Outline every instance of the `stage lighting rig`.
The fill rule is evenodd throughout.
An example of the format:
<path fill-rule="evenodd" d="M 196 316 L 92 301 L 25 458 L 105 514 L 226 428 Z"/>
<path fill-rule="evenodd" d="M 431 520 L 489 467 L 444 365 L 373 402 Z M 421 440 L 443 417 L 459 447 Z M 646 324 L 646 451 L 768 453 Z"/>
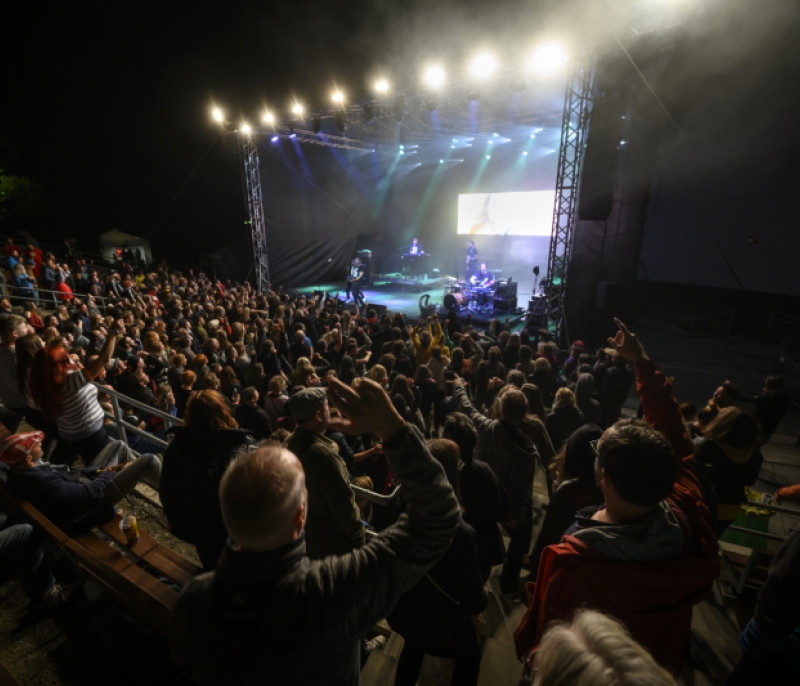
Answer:
<path fill-rule="evenodd" d="M 475 57 L 470 64 L 470 73 L 472 78 L 481 80 L 489 78 L 496 71 L 497 65 L 495 58 L 490 54 L 484 53 Z"/>
<path fill-rule="evenodd" d="M 271 125 L 275 123 L 275 119 L 274 115 L 270 112 L 265 112 L 263 116 L 263 119 L 264 123 Z"/>
<path fill-rule="evenodd" d="M 395 97 L 393 107 L 393 115 L 395 119 L 398 123 L 402 121 L 404 117 L 405 111 L 405 99 L 403 95 L 399 95 Z"/>
<path fill-rule="evenodd" d="M 364 122 L 372 122 L 374 119 L 374 109 L 372 105 L 368 104 L 364 106 L 362 112 Z"/>
<path fill-rule="evenodd" d="M 224 119 L 224 115 L 222 111 L 218 108 L 214 108 L 212 111 L 212 117 L 215 121 L 219 123 L 223 123 Z"/>
<path fill-rule="evenodd" d="M 529 61 L 528 66 L 531 71 L 543 74 L 547 74 L 555 72 L 566 63 L 567 59 L 566 55 L 561 47 L 555 44 L 548 44 L 539 48 L 532 56 Z"/>
<path fill-rule="evenodd" d="M 445 73 L 443 68 L 437 65 L 432 65 L 426 69 L 424 76 L 424 80 L 427 85 L 433 89 L 437 89 L 444 85 L 445 81 Z"/>
<path fill-rule="evenodd" d="M 291 108 L 291 110 L 292 114 L 297 115 L 302 115 L 303 111 L 303 106 L 298 103 L 294 103 Z"/>
<path fill-rule="evenodd" d="M 375 84 L 375 91 L 379 93 L 387 93 L 389 89 L 389 83 L 384 79 L 379 79 Z"/>
<path fill-rule="evenodd" d="M 334 103 L 341 104 L 344 102 L 344 95 L 339 91 L 337 91 L 332 94 L 332 99 Z"/>
<path fill-rule="evenodd" d="M 250 125 L 245 122 L 244 121 L 241 125 L 240 129 L 243 134 L 248 135 L 252 133 L 252 129 Z"/>

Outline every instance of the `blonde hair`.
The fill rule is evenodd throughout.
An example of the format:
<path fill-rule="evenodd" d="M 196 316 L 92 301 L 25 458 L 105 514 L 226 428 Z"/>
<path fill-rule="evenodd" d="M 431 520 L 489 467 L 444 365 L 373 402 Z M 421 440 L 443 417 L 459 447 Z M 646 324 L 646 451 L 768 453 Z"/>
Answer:
<path fill-rule="evenodd" d="M 572 407 L 576 406 L 576 399 L 574 394 L 569 388 L 559 388 L 555 396 L 554 406 L 559 407 Z"/>
<path fill-rule="evenodd" d="M 619 686 L 677 686 L 673 677 L 655 661 L 648 651 L 633 639 L 622 624 L 614 618 L 593 610 L 579 610 L 570 625 L 559 623 L 549 626 L 536 652 L 537 674 L 536 686 Z"/>
<path fill-rule="evenodd" d="M 388 376 L 386 368 L 382 365 L 376 363 L 369 371 L 368 376 L 377 383 L 383 385 Z"/>

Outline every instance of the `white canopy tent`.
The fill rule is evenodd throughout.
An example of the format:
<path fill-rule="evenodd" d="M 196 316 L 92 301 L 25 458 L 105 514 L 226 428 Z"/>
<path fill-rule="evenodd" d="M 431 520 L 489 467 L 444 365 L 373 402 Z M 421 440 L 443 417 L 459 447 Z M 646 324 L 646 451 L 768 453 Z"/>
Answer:
<path fill-rule="evenodd" d="M 144 259 L 147 264 L 152 264 L 153 258 L 150 243 L 147 239 L 129 234 L 113 228 L 112 230 L 100 236 L 102 258 L 112 263 L 120 260 L 120 252 L 126 248 L 132 252 L 138 258 Z"/>

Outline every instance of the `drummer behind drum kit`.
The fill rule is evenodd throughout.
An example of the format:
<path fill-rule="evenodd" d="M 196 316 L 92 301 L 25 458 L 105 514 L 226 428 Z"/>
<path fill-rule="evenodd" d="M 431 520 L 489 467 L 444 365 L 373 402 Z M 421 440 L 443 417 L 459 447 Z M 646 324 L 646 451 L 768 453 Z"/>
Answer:
<path fill-rule="evenodd" d="M 446 310 L 451 311 L 473 313 L 494 311 L 494 302 L 495 286 L 482 287 L 473 285 L 466 281 L 459 281 L 453 277 L 446 277 L 445 291 L 443 304 Z M 504 283 L 500 280 L 498 287 Z"/>

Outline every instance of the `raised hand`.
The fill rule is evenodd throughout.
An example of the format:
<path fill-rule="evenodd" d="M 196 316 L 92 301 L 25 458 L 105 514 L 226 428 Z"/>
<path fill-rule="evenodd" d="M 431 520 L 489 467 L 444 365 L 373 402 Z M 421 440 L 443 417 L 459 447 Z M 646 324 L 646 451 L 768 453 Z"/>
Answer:
<path fill-rule="evenodd" d="M 644 349 L 637 336 L 629 331 L 625 324 L 618 319 L 613 319 L 619 330 L 612 339 L 611 337 L 607 338 L 610 347 L 623 357 L 634 362 L 647 359 Z"/>
<path fill-rule="evenodd" d="M 384 443 L 395 437 L 404 427 L 406 423 L 394 407 L 385 391 L 375 382 L 363 377 L 356 390 L 338 380 L 331 377 L 328 381 L 327 397 L 329 401 L 341 414 L 341 418 L 331 418 L 329 426 L 335 430 L 354 435 L 369 433 L 377 434 Z"/>

